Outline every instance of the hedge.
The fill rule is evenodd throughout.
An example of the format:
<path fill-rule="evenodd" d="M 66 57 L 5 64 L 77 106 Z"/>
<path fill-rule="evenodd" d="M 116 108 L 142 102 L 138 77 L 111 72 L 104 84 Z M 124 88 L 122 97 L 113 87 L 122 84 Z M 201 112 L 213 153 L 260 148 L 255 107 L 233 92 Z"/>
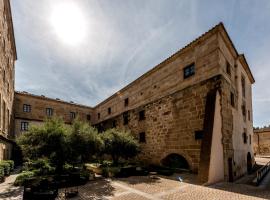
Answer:
<path fill-rule="evenodd" d="M 4 181 L 5 178 L 4 169 L 1 165 L 0 167 L 0 183 Z"/>
<path fill-rule="evenodd" d="M 31 171 L 24 171 L 18 175 L 14 183 L 15 186 L 23 186 L 29 178 L 30 178 L 34 177 L 35 173 Z"/>
<path fill-rule="evenodd" d="M 10 174 L 10 164 L 6 162 L 2 161 L 0 161 L 0 168 L 1 166 L 4 170 L 4 175 L 7 176 Z"/>

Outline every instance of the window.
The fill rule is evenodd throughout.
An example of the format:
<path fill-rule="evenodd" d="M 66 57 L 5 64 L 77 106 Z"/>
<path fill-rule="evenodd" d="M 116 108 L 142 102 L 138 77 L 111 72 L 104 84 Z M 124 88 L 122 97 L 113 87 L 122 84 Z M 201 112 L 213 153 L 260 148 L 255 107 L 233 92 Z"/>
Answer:
<path fill-rule="evenodd" d="M 75 119 L 76 116 L 75 112 L 70 112 L 70 119 Z"/>
<path fill-rule="evenodd" d="M 23 112 L 31 112 L 31 105 L 25 104 L 23 106 Z"/>
<path fill-rule="evenodd" d="M 245 131 L 243 134 L 243 141 L 245 145 L 247 142 L 247 135 Z"/>
<path fill-rule="evenodd" d="M 124 101 L 124 106 L 127 107 L 129 103 L 129 99 L 127 97 Z"/>
<path fill-rule="evenodd" d="M 242 107 L 242 114 L 245 121 L 246 119 L 246 106 L 245 102 L 243 102 Z"/>
<path fill-rule="evenodd" d="M 126 125 L 127 125 L 129 121 L 129 117 L 128 112 L 124 112 L 123 115 L 123 124 Z"/>
<path fill-rule="evenodd" d="M 248 111 L 248 120 L 250 121 L 251 120 L 250 111 L 249 109 Z"/>
<path fill-rule="evenodd" d="M 234 107 L 235 107 L 235 102 L 234 93 L 231 92 L 230 97 L 231 106 Z"/>
<path fill-rule="evenodd" d="M 243 75 L 241 79 L 242 92 L 242 96 L 245 97 L 245 92 L 246 94 L 245 87 L 245 79 Z"/>
<path fill-rule="evenodd" d="M 21 122 L 21 131 L 28 131 L 29 123 L 30 122 Z"/>
<path fill-rule="evenodd" d="M 185 79 L 195 74 L 195 65 L 193 62 L 192 64 L 184 68 L 184 79 Z"/>
<path fill-rule="evenodd" d="M 145 132 L 141 132 L 140 134 L 139 132 L 139 143 L 146 143 L 146 141 Z"/>
<path fill-rule="evenodd" d="M 231 67 L 229 63 L 230 62 L 226 62 L 226 73 L 231 76 Z"/>
<path fill-rule="evenodd" d="M 116 120 L 113 120 L 112 123 L 112 127 L 115 128 L 116 126 Z"/>
<path fill-rule="evenodd" d="M 53 109 L 51 108 L 46 108 L 46 115 L 48 116 L 52 116 L 53 114 Z"/>
<path fill-rule="evenodd" d="M 108 110 L 108 114 L 111 114 L 111 107 L 109 107 Z"/>
<path fill-rule="evenodd" d="M 87 120 L 90 121 L 91 119 L 91 115 L 89 114 L 87 114 Z"/>
<path fill-rule="evenodd" d="M 249 143 L 251 146 L 251 135 L 249 135 Z"/>
<path fill-rule="evenodd" d="M 100 113 L 98 113 L 98 119 L 100 119 Z"/>
<path fill-rule="evenodd" d="M 144 120 L 145 120 L 145 110 L 141 110 L 139 113 L 139 121 Z"/>
<path fill-rule="evenodd" d="M 195 140 L 199 140 L 203 138 L 203 131 L 195 131 Z"/>

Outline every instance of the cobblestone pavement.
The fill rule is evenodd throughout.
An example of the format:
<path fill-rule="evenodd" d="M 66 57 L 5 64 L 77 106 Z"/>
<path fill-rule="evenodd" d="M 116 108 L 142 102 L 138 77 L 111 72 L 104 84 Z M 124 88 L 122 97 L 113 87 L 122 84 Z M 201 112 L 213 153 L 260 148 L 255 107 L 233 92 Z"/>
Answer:
<path fill-rule="evenodd" d="M 231 183 L 219 183 L 209 187 L 197 185 L 195 180 L 197 175 L 185 174 L 180 175 L 184 179 L 184 183 L 177 180 L 177 175 L 169 178 L 158 176 L 157 179 L 153 179 L 148 176 L 140 177 L 134 177 L 114 179 L 106 179 L 90 182 L 83 186 L 79 187 L 79 196 L 75 200 L 84 200 L 88 199 L 101 200 L 122 200 L 126 199 L 130 200 L 173 200 L 175 199 L 188 200 L 249 200 L 270 199 L 270 192 L 269 188 L 263 189 L 251 186 Z"/>
<path fill-rule="evenodd" d="M 21 187 L 17 187 L 13 185 L 14 182 L 17 176 L 17 174 L 18 170 L 15 170 L 14 173 L 7 177 L 6 176 L 5 182 L 1 183 L 0 186 L 0 199 L 3 200 L 22 200 L 23 190 L 23 188 Z"/>

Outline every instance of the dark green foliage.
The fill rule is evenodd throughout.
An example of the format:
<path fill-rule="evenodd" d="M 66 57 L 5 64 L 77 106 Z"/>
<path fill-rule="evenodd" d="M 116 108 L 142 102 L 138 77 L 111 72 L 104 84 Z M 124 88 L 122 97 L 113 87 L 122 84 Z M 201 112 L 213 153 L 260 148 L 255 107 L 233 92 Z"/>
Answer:
<path fill-rule="evenodd" d="M 13 171 L 14 169 L 14 161 L 12 160 L 5 160 L 2 162 L 5 162 L 9 164 L 10 166 L 10 171 Z"/>
<path fill-rule="evenodd" d="M 104 142 L 105 147 L 104 149 L 104 153 L 107 154 L 111 155 L 112 158 L 115 165 L 117 165 L 120 158 L 122 158 L 126 159 L 134 157 L 140 152 L 138 143 L 130 133 L 125 131 L 121 131 L 116 129 L 109 129 L 103 133 L 102 138 Z"/>
<path fill-rule="evenodd" d="M 4 169 L 1 165 L 0 167 L 0 183 L 4 181 L 5 177 Z"/>
<path fill-rule="evenodd" d="M 15 186 L 21 186 L 25 185 L 25 184 L 29 179 L 34 177 L 35 175 L 35 173 L 31 171 L 24 171 L 18 175 L 14 183 Z"/>
<path fill-rule="evenodd" d="M 4 170 L 4 175 L 7 176 L 10 174 L 10 170 L 11 170 L 10 164 L 4 161 L 0 161 L 0 168 L 1 166 Z"/>
<path fill-rule="evenodd" d="M 48 159 L 44 158 L 39 158 L 41 159 L 34 160 L 30 160 L 24 163 L 23 169 L 27 171 L 31 171 L 35 172 L 36 175 L 47 175 L 54 174 L 55 172 L 55 167 L 52 167 Z"/>
<path fill-rule="evenodd" d="M 94 128 L 88 124 L 77 120 L 76 119 L 69 130 L 69 134 L 67 136 L 67 143 L 69 156 L 68 158 L 68 162 L 74 165 L 74 164 L 83 163 L 89 160 L 94 155 L 98 154 L 101 150 L 103 146 L 103 142 L 101 139 L 100 135 L 98 135 L 98 131 Z"/>

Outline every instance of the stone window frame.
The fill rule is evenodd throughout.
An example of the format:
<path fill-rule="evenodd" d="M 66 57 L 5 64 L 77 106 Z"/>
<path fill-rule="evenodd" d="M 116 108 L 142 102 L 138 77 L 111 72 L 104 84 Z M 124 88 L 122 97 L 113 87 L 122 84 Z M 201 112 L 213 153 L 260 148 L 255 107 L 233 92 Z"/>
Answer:
<path fill-rule="evenodd" d="M 23 104 L 23 112 L 25 112 L 30 113 L 32 109 L 30 104 Z"/>
<path fill-rule="evenodd" d="M 230 92 L 230 102 L 231 106 L 235 108 L 235 96 L 233 92 Z"/>
<path fill-rule="evenodd" d="M 51 116 L 53 116 L 53 108 L 51 108 L 47 107 L 46 110 L 46 115 L 50 117 Z"/>
<path fill-rule="evenodd" d="M 183 75 L 184 79 L 186 79 L 194 75 L 195 75 L 195 63 L 194 62 L 188 65 L 189 66 L 184 67 L 183 71 Z"/>
<path fill-rule="evenodd" d="M 110 116 L 111 112 L 111 107 L 109 107 L 108 109 L 108 113 Z"/>
<path fill-rule="evenodd" d="M 87 113 L 86 118 L 89 122 L 91 119 L 91 115 L 89 114 L 88 115 Z"/>
<path fill-rule="evenodd" d="M 70 119 L 75 119 L 76 117 L 76 113 L 74 111 L 70 111 Z"/>
<path fill-rule="evenodd" d="M 23 121 L 21 123 L 21 131 L 28 131 L 29 129 L 29 122 Z"/>
<path fill-rule="evenodd" d="M 129 104 L 129 98 L 125 98 L 124 101 L 124 105 L 126 108 Z"/>
<path fill-rule="evenodd" d="M 140 132 L 139 135 L 139 143 L 146 143 L 146 133 L 144 132 Z"/>
<path fill-rule="evenodd" d="M 246 83 L 244 75 L 242 73 L 241 78 L 241 82 L 242 96 L 243 97 L 245 98 L 246 96 Z"/>
<path fill-rule="evenodd" d="M 98 113 L 98 119 L 100 119 L 100 113 Z"/>
<path fill-rule="evenodd" d="M 246 144 L 247 144 L 248 137 L 245 129 L 242 135 L 243 137 L 243 143 Z"/>
<path fill-rule="evenodd" d="M 227 60 L 226 63 L 226 72 L 230 77 L 231 75 L 231 66 L 229 62 Z"/>
<path fill-rule="evenodd" d="M 124 112 L 123 115 L 123 125 L 128 125 L 129 121 L 129 113 L 128 112 Z"/>
<path fill-rule="evenodd" d="M 145 110 L 140 110 L 138 114 L 139 116 L 139 121 L 142 121 L 146 119 L 145 114 Z"/>

